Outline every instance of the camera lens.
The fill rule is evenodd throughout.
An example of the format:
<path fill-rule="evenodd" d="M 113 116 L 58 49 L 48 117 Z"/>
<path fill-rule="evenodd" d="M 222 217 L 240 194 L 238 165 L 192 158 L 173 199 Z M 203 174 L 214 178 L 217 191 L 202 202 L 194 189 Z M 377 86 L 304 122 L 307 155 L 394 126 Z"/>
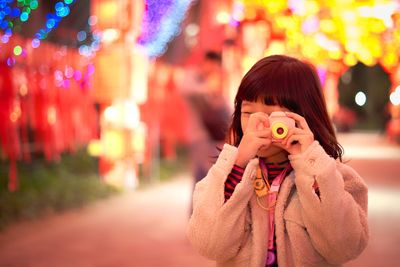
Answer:
<path fill-rule="evenodd" d="M 282 139 L 286 137 L 288 133 L 288 127 L 284 122 L 278 121 L 273 124 L 271 128 L 272 132 L 273 138 L 278 139 Z"/>

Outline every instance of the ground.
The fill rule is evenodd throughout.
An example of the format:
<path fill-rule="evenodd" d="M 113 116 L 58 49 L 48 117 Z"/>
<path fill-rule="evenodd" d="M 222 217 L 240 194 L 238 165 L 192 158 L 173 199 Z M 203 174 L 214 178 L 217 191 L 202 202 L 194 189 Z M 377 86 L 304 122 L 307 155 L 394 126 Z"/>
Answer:
<path fill-rule="evenodd" d="M 100 266 L 121 267 L 128 266 L 151 267 L 155 266 L 172 267 L 204 267 L 213 266 L 212 262 L 200 256 L 190 245 L 185 236 L 185 229 L 188 218 L 192 181 L 189 174 L 182 174 L 166 182 L 157 184 L 92 204 L 84 208 L 35 220 L 15 224 L 0 232 L 0 266 L 24 266 L 56 267 L 71 266 L 82 267 Z M 397 266 L 400 261 L 400 190 L 400 147 L 387 142 L 383 136 L 374 133 L 340 135 L 340 139 L 347 153 L 346 159 L 364 178 L 369 186 L 369 219 L 371 235 L 369 245 L 360 257 L 346 265 L 350 267 Z"/>

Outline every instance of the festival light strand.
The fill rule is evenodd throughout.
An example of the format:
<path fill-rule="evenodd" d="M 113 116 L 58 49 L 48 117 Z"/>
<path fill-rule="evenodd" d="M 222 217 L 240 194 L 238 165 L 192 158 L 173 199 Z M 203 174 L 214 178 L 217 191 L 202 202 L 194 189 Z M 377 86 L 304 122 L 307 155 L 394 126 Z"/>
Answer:
<path fill-rule="evenodd" d="M 175 37 L 180 34 L 181 30 L 180 26 L 188 9 L 193 2 L 193 0 L 165 0 L 161 1 L 151 0 L 146 0 L 146 11 L 143 19 L 142 34 L 137 43 L 144 48 L 148 55 L 148 56 L 152 58 L 160 56 L 165 53 L 168 43 Z"/>

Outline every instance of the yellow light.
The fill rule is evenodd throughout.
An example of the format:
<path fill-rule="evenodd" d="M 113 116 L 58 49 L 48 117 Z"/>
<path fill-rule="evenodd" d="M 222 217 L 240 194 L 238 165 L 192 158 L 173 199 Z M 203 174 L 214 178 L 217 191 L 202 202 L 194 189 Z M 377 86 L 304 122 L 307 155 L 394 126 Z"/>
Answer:
<path fill-rule="evenodd" d="M 103 132 L 103 137 L 102 139 L 103 143 L 104 151 L 103 151 L 105 156 L 112 159 L 118 159 L 122 158 L 125 154 L 125 145 L 123 135 L 121 132 L 110 130 Z"/>
<path fill-rule="evenodd" d="M 360 27 L 358 27 L 351 25 L 352 26 L 347 26 L 345 29 L 346 35 L 347 37 L 352 39 L 354 40 L 360 36 L 361 32 L 361 31 Z"/>
<path fill-rule="evenodd" d="M 98 5 L 98 16 L 100 24 L 100 27 L 107 27 L 114 26 L 118 17 L 119 12 L 119 7 L 117 2 L 115 1 L 97 1 L 101 4 Z"/>
<path fill-rule="evenodd" d="M 383 53 L 381 45 L 379 42 L 379 41 L 376 42 L 371 43 L 370 47 L 369 45 L 369 49 L 371 53 L 371 55 L 375 58 L 381 58 Z"/>
<path fill-rule="evenodd" d="M 376 64 L 376 59 L 371 55 L 370 51 L 365 48 L 361 48 L 360 50 L 356 52 L 356 55 L 359 61 L 363 62 L 364 64 L 368 66 L 372 66 Z"/>
<path fill-rule="evenodd" d="M 314 14 L 318 12 L 319 10 L 319 6 L 317 2 L 315 1 L 304 1 L 304 3 L 307 15 L 308 14 Z M 273 2 L 272 0 L 271 2 Z"/>
<path fill-rule="evenodd" d="M 228 24 L 230 20 L 230 14 L 228 12 L 224 11 L 221 11 L 217 14 L 216 19 L 219 24 Z"/>
<path fill-rule="evenodd" d="M 358 41 L 354 40 L 348 40 L 345 44 L 345 48 L 348 52 L 353 53 L 357 52 L 360 48 L 360 45 Z"/>
<path fill-rule="evenodd" d="M 357 62 L 357 58 L 353 55 L 355 54 L 346 54 L 344 57 L 344 63 L 348 66 L 350 67 L 355 65 Z"/>
<path fill-rule="evenodd" d="M 386 27 L 383 21 L 376 19 L 371 19 L 369 22 L 369 30 L 374 33 L 381 33 L 385 31 L 386 29 Z"/>
<path fill-rule="evenodd" d="M 275 14 L 284 10 L 287 6 L 286 1 L 278 0 L 274 0 L 276 1 L 264 1 L 264 3 L 266 10 L 272 14 Z"/>
<path fill-rule="evenodd" d="M 317 58 L 320 51 L 320 50 L 317 46 L 310 42 L 308 42 L 308 43 L 303 46 L 302 45 L 301 51 L 304 56 L 304 57 L 309 58 Z"/>
<path fill-rule="evenodd" d="M 328 54 L 331 59 L 338 60 L 342 58 L 343 56 L 342 51 L 340 50 L 332 50 L 328 52 Z"/>
<path fill-rule="evenodd" d="M 325 19 L 320 21 L 320 28 L 322 32 L 329 33 L 333 33 L 337 30 L 336 27 L 335 23 L 331 20 Z"/>
<path fill-rule="evenodd" d="M 277 26 L 279 28 L 285 28 L 285 18 L 281 17 L 278 17 L 274 22 Z"/>
<path fill-rule="evenodd" d="M 275 41 L 271 43 L 268 48 L 265 52 L 264 56 L 274 55 L 281 54 L 285 54 L 286 52 L 285 46 L 283 42 L 277 41 Z"/>
<path fill-rule="evenodd" d="M 382 63 L 385 67 L 390 68 L 391 68 L 397 65 L 398 63 L 398 59 L 397 55 L 393 52 L 390 52 L 385 54 L 382 60 Z"/>
<path fill-rule="evenodd" d="M 257 59 L 250 57 L 245 57 L 242 62 L 242 64 L 243 68 L 242 68 L 245 73 L 256 63 Z"/>
<path fill-rule="evenodd" d="M 91 140 L 88 145 L 87 148 L 88 154 L 94 157 L 97 157 L 102 155 L 102 144 L 100 140 Z"/>
<path fill-rule="evenodd" d="M 378 1 L 368 0 L 364 1 L 344 0 L 329 0 L 324 2 L 315 0 L 300 1 L 294 8 L 294 12 L 289 16 L 282 7 L 288 8 L 288 1 L 240 0 L 243 5 L 247 14 L 249 9 L 264 8 L 266 15 L 272 23 L 273 31 L 285 35 L 285 45 L 287 52 L 299 56 L 303 55 L 314 62 L 326 62 L 330 60 L 344 60 L 345 64 L 349 66 L 356 64 L 357 59 L 370 66 L 376 64 L 377 60 L 381 61 L 386 66 L 393 66 L 400 62 L 400 58 L 396 60 L 394 54 L 399 55 L 400 48 L 400 31 L 396 25 L 400 20 L 395 20 L 396 4 L 386 4 L 386 0 Z M 307 36 L 303 35 L 299 37 L 298 33 L 302 34 L 305 19 L 309 18 L 314 15 L 319 21 L 319 33 Z M 388 51 L 386 42 L 397 44 L 393 54 L 386 56 Z M 326 40 L 315 39 L 317 34 L 324 34 Z M 268 54 L 276 48 L 270 48 L 263 53 Z M 336 45 L 328 45 L 330 40 Z"/>

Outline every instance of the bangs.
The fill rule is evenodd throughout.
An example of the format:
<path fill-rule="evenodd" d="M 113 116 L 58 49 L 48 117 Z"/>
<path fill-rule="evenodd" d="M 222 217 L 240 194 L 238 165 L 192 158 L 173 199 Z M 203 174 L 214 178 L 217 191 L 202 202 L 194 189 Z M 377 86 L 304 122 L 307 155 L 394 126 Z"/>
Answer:
<path fill-rule="evenodd" d="M 299 99 L 297 98 L 298 94 L 293 92 L 299 92 L 298 88 L 304 88 L 304 86 L 299 85 L 295 75 L 290 73 L 290 68 L 285 68 L 284 64 L 277 67 L 276 65 L 268 70 L 264 69 L 269 66 L 266 66 L 262 69 L 257 69 L 256 65 L 251 78 L 248 74 L 243 78 L 241 86 L 240 86 L 236 97 L 236 101 L 241 102 L 245 101 L 256 102 L 261 102 L 267 105 L 276 105 L 288 108 L 290 110 L 295 111 L 299 111 L 297 103 Z M 264 74 L 268 72 L 268 76 Z"/>

